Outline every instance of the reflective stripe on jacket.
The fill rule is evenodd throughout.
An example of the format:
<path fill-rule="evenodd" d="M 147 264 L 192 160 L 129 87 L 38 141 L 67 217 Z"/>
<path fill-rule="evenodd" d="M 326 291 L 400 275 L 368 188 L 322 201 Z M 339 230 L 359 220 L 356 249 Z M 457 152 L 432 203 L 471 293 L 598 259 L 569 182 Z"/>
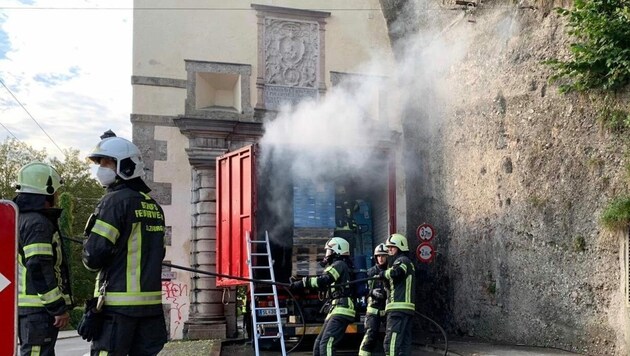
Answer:
<path fill-rule="evenodd" d="M 334 315 L 339 315 L 354 318 L 356 314 L 354 303 L 349 292 L 349 286 L 335 287 L 335 284 L 343 284 L 348 282 L 350 277 L 350 270 L 347 264 L 342 259 L 337 259 L 332 264 L 325 268 L 324 272 L 319 276 L 307 278 L 305 282 L 305 287 L 323 290 L 329 289 L 329 295 L 333 296 L 331 307 L 326 318 L 327 319 Z M 340 297 L 335 297 L 337 293 Z"/>
<path fill-rule="evenodd" d="M 377 279 L 369 279 L 368 284 L 369 290 L 367 304 L 367 308 L 366 312 L 369 314 L 382 315 L 384 314 L 386 304 L 386 300 L 382 299 L 378 299 L 374 298 L 371 294 L 372 290 L 380 288 L 386 289 L 386 285 L 385 281 Z M 373 277 L 379 274 L 382 270 L 377 264 L 368 269 L 367 273 L 368 277 Z"/>

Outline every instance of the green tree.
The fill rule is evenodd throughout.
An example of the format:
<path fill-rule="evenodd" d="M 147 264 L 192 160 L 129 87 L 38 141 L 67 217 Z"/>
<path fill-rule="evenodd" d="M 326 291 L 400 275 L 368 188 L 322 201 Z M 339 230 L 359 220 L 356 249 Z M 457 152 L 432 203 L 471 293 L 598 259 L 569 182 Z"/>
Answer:
<path fill-rule="evenodd" d="M 12 199 L 15 195 L 15 185 L 17 178 L 17 174 L 20 168 L 31 161 L 39 161 L 44 162 L 47 155 L 45 150 L 37 150 L 14 138 L 7 138 L 0 146 L 0 199 Z"/>
<path fill-rule="evenodd" d="M 90 166 L 88 161 L 79 157 L 80 151 L 76 149 L 64 149 L 65 158 L 64 162 L 56 158 L 50 159 L 49 163 L 58 170 L 64 182 L 63 191 L 71 193 L 73 198 L 73 205 L 72 214 L 74 218 L 72 225 L 73 237 L 76 234 L 83 235 L 83 228 L 94 208 L 104 193 L 104 188 L 90 175 Z"/>
<path fill-rule="evenodd" d="M 45 150 L 37 150 L 22 142 L 8 137 L 0 146 L 0 199 L 12 199 L 15 195 L 15 184 L 19 169 L 24 165 L 32 161 L 38 161 L 50 164 L 56 169 L 62 178 L 63 184 L 58 204 L 63 210 L 60 222 L 60 228 L 63 237 L 70 238 L 65 240 L 64 244 L 71 272 L 71 278 L 72 288 L 77 304 L 81 305 L 93 292 L 95 275 L 84 268 L 81 258 L 83 228 L 85 224 L 100 198 L 104 193 L 103 187 L 91 176 L 89 162 L 79 157 L 80 152 L 76 149 L 70 149 L 64 150 L 64 159 L 48 158 Z"/>
<path fill-rule="evenodd" d="M 73 237 L 74 233 L 73 227 L 74 225 L 74 203 L 75 199 L 69 192 L 65 192 L 60 195 L 58 206 L 63 209 L 60 221 L 60 229 L 63 237 L 65 238 L 63 242 L 65 254 L 68 258 L 71 280 L 71 286 L 76 304 L 80 306 L 84 305 L 85 300 L 89 298 L 93 295 L 94 283 L 96 277 L 95 273 L 89 271 L 83 266 L 81 258 L 82 248 L 81 239 Z"/>
<path fill-rule="evenodd" d="M 82 244 L 78 242 L 82 240 L 84 226 L 104 191 L 100 184 L 91 176 L 88 162 L 79 157 L 79 150 L 73 149 L 64 150 L 65 158 L 64 162 L 54 157 L 50 160 L 50 164 L 56 168 L 64 181 L 64 192 L 60 197 L 60 206 L 64 209 L 61 225 L 64 226 L 63 235 L 70 238 L 64 242 L 68 252 L 72 282 L 72 288 L 77 305 L 83 305 L 86 299 L 92 297 L 95 281 L 95 273 L 89 271 L 83 266 L 81 258 Z"/>

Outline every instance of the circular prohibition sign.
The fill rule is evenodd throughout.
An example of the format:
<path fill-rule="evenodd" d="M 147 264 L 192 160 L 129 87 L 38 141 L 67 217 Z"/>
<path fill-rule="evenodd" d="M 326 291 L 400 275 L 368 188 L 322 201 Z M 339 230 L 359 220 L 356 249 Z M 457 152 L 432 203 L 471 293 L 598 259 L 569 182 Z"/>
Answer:
<path fill-rule="evenodd" d="M 435 250 L 433 246 L 429 243 L 428 242 L 424 242 L 419 245 L 416 250 L 416 256 L 419 261 L 423 263 L 430 263 L 433 259 L 435 256 Z"/>
<path fill-rule="evenodd" d="M 430 242 L 435 236 L 435 230 L 432 225 L 431 225 L 427 223 L 422 223 L 424 224 L 419 225 L 416 231 L 417 238 L 422 242 Z"/>

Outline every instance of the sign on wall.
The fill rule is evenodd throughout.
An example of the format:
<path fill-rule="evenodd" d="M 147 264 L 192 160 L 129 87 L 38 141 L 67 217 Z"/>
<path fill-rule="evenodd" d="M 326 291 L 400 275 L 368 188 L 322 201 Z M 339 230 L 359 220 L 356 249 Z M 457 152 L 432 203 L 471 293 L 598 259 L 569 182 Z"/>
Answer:
<path fill-rule="evenodd" d="M 430 263 L 433 259 L 435 255 L 435 250 L 433 246 L 429 243 L 425 242 L 425 243 L 420 244 L 416 250 L 416 256 L 420 262 L 425 263 Z"/>
<path fill-rule="evenodd" d="M 436 236 L 436 232 L 433 226 L 427 223 L 422 223 L 424 224 L 419 225 L 416 231 L 417 237 L 420 243 L 416 250 L 416 256 L 419 262 L 426 263 L 430 263 L 434 259 L 436 252 L 434 246 L 430 243 L 434 238 Z"/>
<path fill-rule="evenodd" d="M 416 231 L 417 238 L 419 239 L 421 243 L 424 242 L 429 242 L 434 238 L 435 234 L 435 230 L 432 225 L 426 223 L 419 225 Z"/>

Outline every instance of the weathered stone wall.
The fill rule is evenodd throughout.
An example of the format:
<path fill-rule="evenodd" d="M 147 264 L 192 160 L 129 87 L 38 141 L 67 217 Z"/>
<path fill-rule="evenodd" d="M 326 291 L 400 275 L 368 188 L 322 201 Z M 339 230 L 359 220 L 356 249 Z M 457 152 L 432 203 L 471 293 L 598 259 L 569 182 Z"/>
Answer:
<path fill-rule="evenodd" d="M 547 84 L 551 71 L 541 61 L 566 54 L 570 39 L 565 35 L 564 20 L 551 10 L 553 3 L 503 3 L 486 1 L 471 12 L 439 2 L 382 1 L 384 11 L 395 41 L 400 37 L 400 28 L 406 28 L 409 36 L 417 28 L 422 37 L 444 41 L 445 54 L 461 55 L 442 74 L 427 81 L 437 88 L 428 89 L 404 115 L 404 140 L 407 148 L 408 218 L 409 236 L 413 236 L 415 227 L 424 222 L 433 223 L 438 233 L 436 244 L 439 253 L 433 265 L 420 267 L 420 309 L 444 324 L 450 333 L 505 342 L 557 347 L 593 355 L 626 354 L 626 305 L 622 282 L 625 278 L 620 250 L 623 237 L 604 230 L 597 219 L 612 197 L 628 192 L 626 145 L 622 136 L 603 130 L 597 119 L 602 107 L 601 98 L 559 93 L 555 84 Z M 400 9 L 404 9 L 405 19 L 416 18 L 418 23 L 399 26 L 394 21 Z M 627 92 L 618 99 L 627 102 Z"/>

